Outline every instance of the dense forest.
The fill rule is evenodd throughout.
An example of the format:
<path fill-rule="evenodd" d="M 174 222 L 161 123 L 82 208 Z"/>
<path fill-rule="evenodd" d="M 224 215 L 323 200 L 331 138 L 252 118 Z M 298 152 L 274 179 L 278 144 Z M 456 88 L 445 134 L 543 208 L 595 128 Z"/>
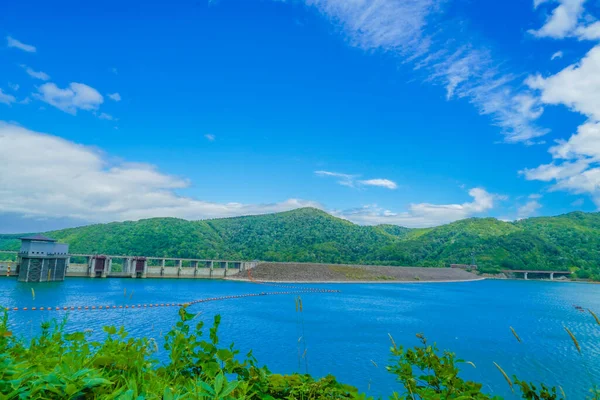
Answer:
<path fill-rule="evenodd" d="M 470 263 L 473 258 L 483 271 L 493 272 L 502 269 L 535 269 L 574 270 L 578 277 L 600 279 L 600 213 L 575 212 L 555 217 L 531 218 L 514 222 L 505 222 L 492 218 L 472 218 L 432 228 L 411 229 L 388 225 L 372 226 L 360 226 L 313 208 L 304 208 L 282 213 L 198 221 L 189 221 L 171 218 L 161 218 L 93 225 L 44 233 L 69 244 L 73 253 L 103 253 L 108 254 L 280 261 L 376 264 L 413 266 L 445 267 L 452 263 Z M 19 247 L 18 235 L 0 235 L 0 249 L 15 250 Z"/>

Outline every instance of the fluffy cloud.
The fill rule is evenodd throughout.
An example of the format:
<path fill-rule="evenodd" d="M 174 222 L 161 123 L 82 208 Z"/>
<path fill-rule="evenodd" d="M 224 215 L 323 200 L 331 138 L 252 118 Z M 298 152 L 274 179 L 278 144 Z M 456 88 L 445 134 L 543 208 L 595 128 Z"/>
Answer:
<path fill-rule="evenodd" d="M 579 19 L 582 15 L 584 11 L 583 4 L 586 0 L 555 0 L 559 5 L 555 7 L 551 14 L 547 19 L 544 25 L 539 30 L 529 30 L 530 33 L 538 37 L 563 38 L 571 34 L 576 27 Z M 539 1 L 534 0 L 534 8 L 540 5 Z"/>
<path fill-rule="evenodd" d="M 36 52 L 36 48 L 34 46 L 26 44 L 18 40 L 11 37 L 12 36 L 8 36 L 6 37 L 7 41 L 7 46 L 10 48 L 17 48 L 26 52 Z"/>
<path fill-rule="evenodd" d="M 564 54 L 563 53 L 562 51 L 558 51 L 553 54 L 552 53 L 551 60 L 559 59 L 562 58 Z"/>
<path fill-rule="evenodd" d="M 162 216 L 178 217 L 192 220 L 278 212 L 303 207 L 324 208 L 318 202 L 292 199 L 277 203 L 265 204 L 215 203 L 178 195 L 175 190 L 190 186 L 190 181 L 162 173 L 151 165 L 125 162 L 109 165 L 105 160 L 112 158 L 94 149 L 50 135 L 36 132 L 8 123 L 0 122 L 0 157 L 4 162 L 0 164 L 0 214 L 25 216 L 31 218 L 57 218 L 87 222 L 120 221 Z M 502 198 L 479 188 L 469 190 L 472 201 L 461 204 L 440 205 L 425 203 L 411 204 L 408 212 L 396 213 L 373 206 L 333 213 L 356 223 L 365 224 L 387 223 L 418 227 L 437 225 L 483 213 L 493 208 L 495 201 Z"/>
<path fill-rule="evenodd" d="M 0 90 L 0 103 L 9 105 L 15 102 L 16 102 L 16 98 L 13 96 L 9 94 L 3 92 L 1 88 Z"/>
<path fill-rule="evenodd" d="M 535 215 L 536 213 L 542 206 L 536 199 L 532 199 L 522 206 L 518 208 L 517 213 L 517 217 L 518 219 L 522 219 L 530 217 Z"/>
<path fill-rule="evenodd" d="M 527 180 L 537 180 L 545 182 L 549 182 L 557 180 L 561 180 L 581 173 L 587 169 L 589 165 L 588 162 L 584 160 L 579 160 L 581 161 L 569 162 L 544 164 L 537 167 L 520 171 L 520 174 L 524 175 Z"/>
<path fill-rule="evenodd" d="M 20 85 L 19 84 L 9 83 L 8 86 L 14 91 L 18 91 L 20 87 Z"/>
<path fill-rule="evenodd" d="M 121 101 L 121 97 L 119 93 L 112 93 L 107 95 L 110 99 L 117 102 Z"/>
<path fill-rule="evenodd" d="M 471 45 L 472 38 L 466 37 L 462 42 L 453 34 L 464 31 L 448 22 L 444 26 L 439 17 L 444 0 L 417 0 L 405 1 L 381 0 L 376 2 L 339 0 L 305 0 L 306 4 L 314 8 L 329 19 L 343 34 L 350 44 L 368 51 L 383 51 L 398 55 L 405 62 L 410 62 L 416 70 L 422 72 L 425 80 L 445 87 L 449 99 L 455 97 L 468 99 L 482 115 L 487 115 L 501 128 L 507 142 L 531 142 L 535 138 L 545 135 L 548 131 L 537 127 L 534 122 L 544 110 L 537 105 L 523 114 L 523 99 L 529 96 L 528 90 L 516 89 L 521 82 L 514 82 L 514 77 L 499 70 L 498 66 L 502 61 L 496 61 L 488 50 Z M 444 31 L 453 32 L 452 37 Z"/>
<path fill-rule="evenodd" d="M 598 21 L 586 26 L 580 26 L 576 29 L 575 34 L 577 36 L 581 39 L 590 40 L 596 40 L 600 39 L 600 21 Z"/>
<path fill-rule="evenodd" d="M 570 65 L 556 74 L 545 78 L 540 75 L 531 76 L 527 78 L 526 83 L 533 89 L 539 90 L 541 94 L 540 98 L 543 103 L 556 105 L 563 104 L 574 110 L 597 120 L 600 120 L 600 45 L 597 45 L 589 51 L 583 59 L 577 63 Z"/>
<path fill-rule="evenodd" d="M 543 3 L 552 3 L 556 5 L 542 27 L 537 30 L 532 30 L 528 31 L 536 37 L 545 38 L 561 39 L 569 37 L 575 37 L 581 40 L 596 40 L 600 39 L 600 21 L 595 21 L 595 17 L 585 11 L 584 4 L 587 0 L 534 0 L 534 9 Z"/>
<path fill-rule="evenodd" d="M 382 187 L 393 190 L 393 189 L 397 189 L 398 185 L 393 181 L 386 179 L 376 178 L 378 179 L 360 180 L 359 182 L 360 184 L 368 186 L 375 186 Z"/>
<path fill-rule="evenodd" d="M 334 212 L 335 215 L 352 221 L 356 223 L 367 225 L 388 224 L 392 224 L 410 227 L 429 227 L 443 224 L 466 218 L 483 213 L 492 209 L 496 200 L 503 199 L 503 196 L 492 194 L 481 188 L 474 188 L 469 191 L 469 195 L 474 199 L 470 202 L 466 202 L 461 204 L 449 204 L 441 205 L 426 203 L 411 204 L 407 212 L 396 213 L 373 205 L 366 206 L 361 208 Z"/>
<path fill-rule="evenodd" d="M 318 203 L 294 199 L 269 204 L 214 203 L 177 195 L 174 190 L 189 186 L 188 180 L 160 173 L 152 165 L 129 163 L 106 165 L 107 156 L 93 149 L 50 135 L 34 132 L 18 126 L 1 122 L 0 127 L 0 157 L 3 161 L 0 165 L 0 213 L 12 213 L 31 217 L 58 218 L 68 218 L 94 222 L 133 220 L 150 217 L 167 216 L 191 219 L 211 218 L 277 212 L 306 206 L 321 207 Z"/>
<path fill-rule="evenodd" d="M 545 104 L 562 105 L 587 117 L 588 121 L 579 126 L 576 133 L 567 140 L 558 140 L 556 144 L 548 149 L 554 161 L 534 168 L 526 169 L 519 172 L 527 179 L 553 183 L 549 190 L 561 190 L 577 194 L 589 194 L 600 208 L 600 49 L 600 45 L 596 45 L 579 61 L 548 77 L 544 77 L 539 74 L 526 78 L 526 85 L 540 93 L 539 101 Z M 562 36 L 578 36 L 582 38 L 600 38 L 600 34 L 596 35 L 594 31 L 600 32 L 600 26 L 598 22 L 585 26 L 576 21 L 574 26 L 570 21 L 568 31 Z M 561 1 L 561 6 L 566 5 L 567 1 Z M 575 7 L 575 1 L 570 6 Z"/>
<path fill-rule="evenodd" d="M 212 134 L 205 134 L 204 136 L 207 140 L 212 142 L 216 140 L 216 136 Z"/>
<path fill-rule="evenodd" d="M 383 187 L 392 190 L 398 188 L 397 184 L 393 181 L 388 179 L 379 178 L 363 180 L 356 179 L 361 175 L 353 175 L 335 172 L 319 170 L 320 171 L 315 171 L 315 175 L 323 177 L 332 177 L 337 178 L 337 183 L 341 185 L 355 188 L 363 186 L 370 186 Z"/>
<path fill-rule="evenodd" d="M 58 88 L 54 83 L 47 83 L 38 87 L 38 93 L 35 94 L 35 97 L 61 110 L 70 114 L 75 115 L 78 109 L 85 110 L 96 110 L 103 102 L 103 96 L 95 89 L 85 84 L 73 82 L 65 89 Z"/>
<path fill-rule="evenodd" d="M 21 65 L 21 67 L 25 69 L 26 73 L 35 79 L 46 81 L 50 79 L 50 76 L 44 72 L 40 71 L 36 71 L 29 67 L 25 65 Z"/>
<path fill-rule="evenodd" d="M 566 141 L 562 140 L 555 146 L 551 147 L 549 151 L 555 159 L 575 159 L 583 157 L 589 161 L 600 161 L 600 122 L 587 122 L 578 127 L 577 133 L 573 135 Z"/>
<path fill-rule="evenodd" d="M 577 194 L 589 194 L 600 208 L 600 122 L 587 122 L 579 127 L 577 133 L 573 135 L 566 141 L 560 141 L 549 150 L 555 160 L 549 164 L 544 164 L 532 169 L 526 169 L 520 172 L 529 180 L 536 180 L 553 183 L 550 190 L 562 190 Z"/>

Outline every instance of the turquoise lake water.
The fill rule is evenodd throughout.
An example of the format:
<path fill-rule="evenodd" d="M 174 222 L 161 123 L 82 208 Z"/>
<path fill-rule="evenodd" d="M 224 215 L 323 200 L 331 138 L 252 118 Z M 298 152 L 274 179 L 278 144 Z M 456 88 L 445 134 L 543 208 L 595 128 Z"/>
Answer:
<path fill-rule="evenodd" d="M 492 362 L 497 362 L 509 375 L 516 374 L 522 379 L 562 386 L 569 398 L 584 398 L 594 381 L 600 384 L 600 328 L 589 314 L 575 310 L 574 304 L 600 313 L 600 285 L 558 282 L 487 280 L 461 283 L 377 284 L 315 284 L 311 286 L 329 289 L 340 289 L 341 293 L 302 293 L 304 306 L 303 323 L 308 372 L 314 375 L 334 374 L 340 381 L 354 385 L 374 396 L 386 396 L 399 386 L 384 368 L 389 359 L 389 332 L 400 345 L 417 345 L 416 333 L 423 333 L 441 348 L 455 352 L 459 358 L 473 362 L 477 366 L 464 365 L 462 377 L 482 382 L 486 391 L 510 398 L 515 398 Z M 13 278 L 0 278 L 0 304 L 10 307 L 86 306 L 184 302 L 209 297 L 286 290 L 280 288 L 243 282 L 161 279 L 99 279 L 69 278 L 64 282 L 41 284 L 18 283 Z M 189 311 L 203 312 L 199 317 L 210 324 L 215 313 L 222 316 L 220 339 L 223 346 L 233 341 L 243 353 L 252 348 L 258 361 L 278 373 L 305 372 L 305 362 L 299 366 L 297 342 L 303 331 L 295 309 L 294 295 L 254 297 L 196 304 Z M 92 329 L 94 337 L 103 337 L 101 327 L 108 324 L 123 325 L 133 334 L 160 338 L 177 320 L 177 307 L 164 308 L 80 311 L 20 311 L 9 314 L 14 334 L 29 336 L 38 331 L 41 322 L 69 315 L 68 329 Z M 581 344 L 583 355 L 578 355 L 563 326 L 572 330 Z M 510 332 L 510 325 L 517 331 L 524 343 L 518 343 Z M 35 287 L 36 299 L 32 300 L 31 287 Z M 127 288 L 127 299 L 122 295 Z"/>

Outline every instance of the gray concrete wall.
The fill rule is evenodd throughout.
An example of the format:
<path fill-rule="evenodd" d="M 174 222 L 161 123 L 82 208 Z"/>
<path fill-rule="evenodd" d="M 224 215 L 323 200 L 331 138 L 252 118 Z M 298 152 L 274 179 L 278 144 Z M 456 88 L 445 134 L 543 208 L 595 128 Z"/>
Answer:
<path fill-rule="evenodd" d="M 0 277 L 6 277 L 7 275 L 8 267 L 10 267 L 10 276 L 17 276 L 16 271 L 16 262 L 6 261 L 1 261 L 0 264 Z"/>
<path fill-rule="evenodd" d="M 68 267 L 66 275 L 67 277 L 71 277 L 87 276 L 88 274 L 88 264 L 75 264 L 71 263 Z"/>

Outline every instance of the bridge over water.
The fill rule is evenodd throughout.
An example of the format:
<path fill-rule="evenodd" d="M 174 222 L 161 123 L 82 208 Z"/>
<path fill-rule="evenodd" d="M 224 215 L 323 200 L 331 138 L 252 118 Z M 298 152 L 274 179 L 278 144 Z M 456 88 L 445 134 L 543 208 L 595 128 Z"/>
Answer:
<path fill-rule="evenodd" d="M 550 280 L 554 280 L 555 275 L 563 276 L 567 276 L 572 273 L 569 271 L 559 271 L 537 270 L 502 270 L 502 272 L 508 275 L 512 274 L 514 275 L 519 274 L 523 274 L 523 279 L 528 280 L 529 274 L 544 275 L 548 275 Z"/>
<path fill-rule="evenodd" d="M 252 261 L 214 260 L 187 258 L 156 257 L 73 253 L 69 255 L 66 277 L 79 277 L 102 278 L 110 277 L 133 278 L 159 277 L 170 278 L 198 278 L 219 279 L 254 268 L 258 262 Z M 8 273 L 12 276 L 17 274 L 18 257 L 19 253 L 15 251 L 0 251 L 0 253 L 12 255 L 16 261 L 0 262 L 0 274 L 4 276 Z"/>

